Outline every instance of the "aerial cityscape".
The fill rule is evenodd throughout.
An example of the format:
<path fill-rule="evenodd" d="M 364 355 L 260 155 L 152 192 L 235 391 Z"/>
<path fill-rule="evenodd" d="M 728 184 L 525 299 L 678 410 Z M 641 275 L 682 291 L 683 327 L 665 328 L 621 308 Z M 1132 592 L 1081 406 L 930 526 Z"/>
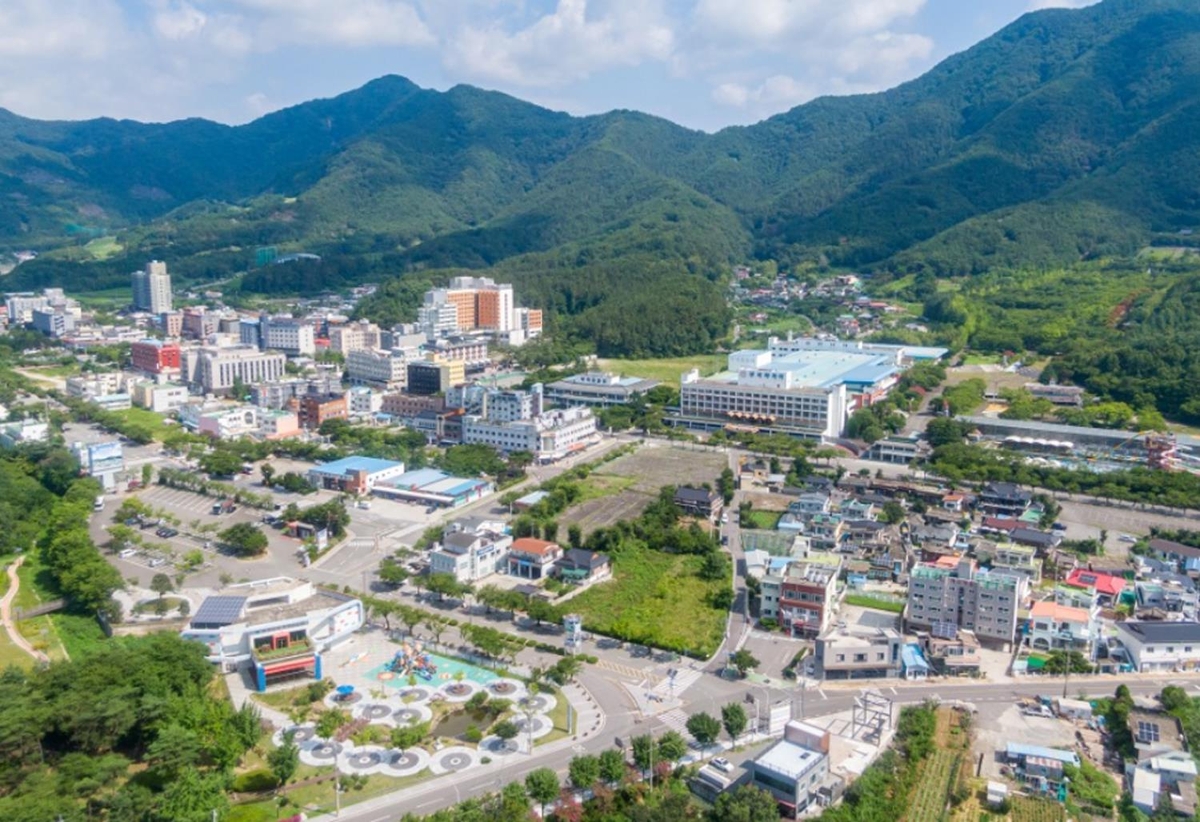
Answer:
<path fill-rule="evenodd" d="M 447 81 L 443 92 L 390 73 L 345 93 L 225 119 L 135 122 L 130 96 L 111 96 L 112 118 L 86 119 L 96 101 L 5 92 L 0 127 L 0 822 L 776 822 L 1157 822 L 1196 819 L 1200 729 L 1200 7 L 1189 0 L 993 3 L 970 23 L 945 1 L 794 3 L 700 1 L 681 9 L 575 1 L 475 11 L 473 39 L 446 34 L 461 5 L 349 0 L 344 4 L 154 3 L 154 34 L 188 66 L 198 45 L 227 49 L 229 89 L 295 68 L 273 45 L 246 59 L 232 28 L 254 20 L 340 77 L 343 63 L 440 49 L 445 76 L 518 91 L 526 72 L 545 72 L 532 99 Z M 90 12 L 20 0 L 0 27 L 69 38 Z M 751 71 L 753 50 L 810 78 L 804 95 Z M 698 77 L 721 79 L 710 100 L 742 110 L 714 125 L 688 95 Z M 830 37 L 827 68 L 776 51 L 788 36 L 809 50 Z M 566 114 L 606 103 L 617 72 L 631 102 L 600 114 Z M 670 64 L 680 97 L 632 110 L 632 102 L 669 96 L 654 68 Z M 206 74 L 176 88 L 190 106 L 215 79 Z M 0 35 L 0 65 L 22 53 Z M 174 111 L 151 82 L 144 98 Z"/>

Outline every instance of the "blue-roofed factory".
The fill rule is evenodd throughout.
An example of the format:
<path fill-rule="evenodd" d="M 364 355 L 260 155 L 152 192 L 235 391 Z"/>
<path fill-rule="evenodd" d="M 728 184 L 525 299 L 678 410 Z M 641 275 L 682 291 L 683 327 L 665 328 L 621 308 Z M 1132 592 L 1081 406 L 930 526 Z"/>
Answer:
<path fill-rule="evenodd" d="M 405 474 L 405 465 L 399 462 L 360 456 L 353 456 L 316 466 L 308 471 L 308 480 L 317 487 L 357 494 L 365 494 L 371 492 L 378 483 Z"/>
<path fill-rule="evenodd" d="M 458 478 L 434 469 L 426 468 L 412 471 L 395 476 L 375 486 L 373 491 L 376 496 L 449 508 L 457 507 L 477 500 L 493 492 L 495 487 L 489 481 L 478 478 Z"/>

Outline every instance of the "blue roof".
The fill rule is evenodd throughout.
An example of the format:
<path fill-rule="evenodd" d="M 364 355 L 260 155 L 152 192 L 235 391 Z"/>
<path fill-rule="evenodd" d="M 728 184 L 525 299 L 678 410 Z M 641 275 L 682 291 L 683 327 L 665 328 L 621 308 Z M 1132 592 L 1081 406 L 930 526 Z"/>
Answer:
<path fill-rule="evenodd" d="M 923 669 L 928 670 L 929 666 L 924 659 L 920 649 L 918 645 L 910 643 L 905 645 L 901 651 L 902 663 L 905 670 L 916 669 Z"/>
<path fill-rule="evenodd" d="M 394 487 L 407 489 L 418 488 L 446 479 L 449 475 L 435 469 L 425 468 L 410 471 L 388 480 L 386 484 Z"/>
<path fill-rule="evenodd" d="M 549 492 L 540 490 L 529 493 L 515 501 L 518 504 L 527 505 L 531 506 L 536 504 L 549 496 Z"/>
<path fill-rule="evenodd" d="M 1078 754 L 1073 751 L 1051 748 L 1042 746 L 1011 742 L 1006 745 L 1006 752 L 1009 757 L 1038 757 L 1052 759 L 1077 766 L 1081 763 Z"/>
<path fill-rule="evenodd" d="M 342 476 L 355 471 L 364 471 L 371 474 L 402 467 L 404 463 L 374 458 L 358 456 L 353 456 L 316 466 L 315 470 L 323 474 Z"/>

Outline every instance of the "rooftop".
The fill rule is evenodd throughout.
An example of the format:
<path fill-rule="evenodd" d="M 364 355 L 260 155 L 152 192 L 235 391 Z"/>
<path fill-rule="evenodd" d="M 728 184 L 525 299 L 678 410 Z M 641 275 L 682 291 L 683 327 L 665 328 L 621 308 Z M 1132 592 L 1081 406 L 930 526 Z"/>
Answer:
<path fill-rule="evenodd" d="M 1127 634 L 1131 638 L 1143 643 L 1168 642 L 1200 642 L 1200 623 L 1143 621 L 1124 621 L 1114 623 L 1119 634 Z"/>
<path fill-rule="evenodd" d="M 341 476 L 354 472 L 361 471 L 372 474 L 403 467 L 403 463 L 369 457 L 353 456 L 316 466 L 313 470 L 325 474 Z"/>
<path fill-rule="evenodd" d="M 1069 622 L 1086 623 L 1089 619 L 1089 613 L 1084 609 L 1058 604 L 1052 601 L 1042 601 L 1034 604 L 1029 612 L 1032 618 L 1045 618 L 1060 622 Z"/>
<path fill-rule="evenodd" d="M 1064 583 L 1069 586 L 1093 589 L 1102 594 L 1113 596 L 1119 595 L 1124 588 L 1126 583 L 1123 578 L 1082 568 L 1077 568 L 1072 570 Z"/>
<path fill-rule="evenodd" d="M 1077 753 L 1073 751 L 1059 749 L 1021 743 L 1009 742 L 1006 746 L 1006 752 L 1009 757 L 1022 757 L 1027 758 L 1032 757 L 1055 760 L 1071 764 L 1077 768 L 1080 764 L 1080 759 Z"/>
<path fill-rule="evenodd" d="M 782 740 L 774 745 L 755 760 L 755 766 L 792 779 L 798 779 L 820 763 L 824 755 L 787 740 Z"/>
<path fill-rule="evenodd" d="M 514 552 L 519 552 L 539 556 L 543 556 L 552 552 L 559 547 L 556 543 L 543 540 L 526 537 L 515 540 L 510 549 Z"/>
<path fill-rule="evenodd" d="M 1180 543 L 1174 541 L 1156 538 L 1150 541 L 1148 546 L 1150 550 L 1160 552 L 1166 554 L 1175 554 L 1182 557 L 1200 558 L 1200 548 Z"/>

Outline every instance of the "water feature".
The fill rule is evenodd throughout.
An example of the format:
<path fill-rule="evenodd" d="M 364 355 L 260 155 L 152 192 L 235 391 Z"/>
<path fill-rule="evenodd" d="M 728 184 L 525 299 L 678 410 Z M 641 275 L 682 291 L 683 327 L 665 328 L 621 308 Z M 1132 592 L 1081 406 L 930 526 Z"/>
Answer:
<path fill-rule="evenodd" d="M 486 735 L 485 729 L 490 723 L 490 716 L 485 712 L 474 713 L 464 710 L 447 714 L 437 721 L 432 730 L 433 735 L 450 738 L 461 739 L 465 734 L 468 728 L 473 725 Z"/>

